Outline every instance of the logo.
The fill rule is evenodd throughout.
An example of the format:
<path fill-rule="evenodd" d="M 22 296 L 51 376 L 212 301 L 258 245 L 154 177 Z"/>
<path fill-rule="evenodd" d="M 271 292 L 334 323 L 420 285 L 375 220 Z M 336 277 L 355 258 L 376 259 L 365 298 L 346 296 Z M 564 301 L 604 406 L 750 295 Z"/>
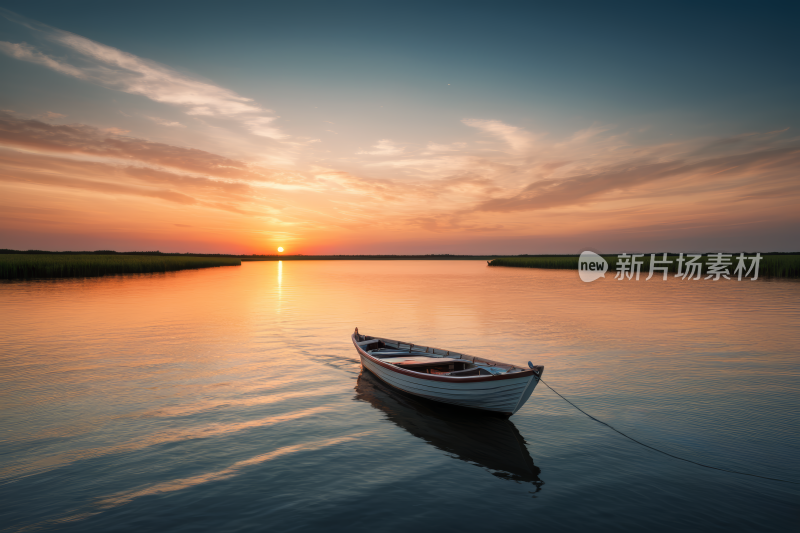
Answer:
<path fill-rule="evenodd" d="M 748 258 L 744 252 L 736 256 L 730 253 L 690 254 L 670 254 L 665 252 L 660 254 L 628 253 L 618 254 L 616 259 L 611 259 L 612 266 L 616 271 L 615 280 L 639 280 L 641 275 L 649 273 L 644 280 L 648 281 L 658 272 L 664 281 L 670 277 L 668 273 L 674 273 L 674 278 L 686 280 L 698 280 L 703 279 L 716 281 L 722 278 L 729 280 L 733 278 L 739 281 L 750 276 L 753 281 L 759 279 L 759 264 L 763 258 L 759 252 Z M 609 268 L 607 261 L 601 256 L 593 252 L 587 251 L 580 254 L 578 267 L 581 281 L 590 282 L 604 276 Z"/>
<path fill-rule="evenodd" d="M 579 262 L 579 274 L 582 281 L 586 282 L 590 282 L 604 276 L 608 269 L 608 264 L 604 258 L 593 252 L 585 251 L 580 255 Z"/>

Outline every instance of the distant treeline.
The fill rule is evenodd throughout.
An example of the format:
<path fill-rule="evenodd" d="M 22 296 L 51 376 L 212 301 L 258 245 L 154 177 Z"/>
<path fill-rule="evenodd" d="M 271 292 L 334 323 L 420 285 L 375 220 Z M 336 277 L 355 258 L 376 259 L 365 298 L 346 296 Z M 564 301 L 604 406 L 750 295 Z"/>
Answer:
<path fill-rule="evenodd" d="M 547 256 L 519 256 L 499 258 L 488 262 L 490 266 L 498 266 L 555 269 L 570 269 L 577 270 L 579 266 L 579 255 L 549 255 Z M 761 259 L 759 265 L 759 277 L 782 278 L 800 278 L 800 253 L 777 253 L 761 253 Z M 680 255 L 669 253 L 666 259 L 672 263 L 665 265 L 656 262 L 655 267 L 666 266 L 671 273 L 677 273 L 679 265 L 677 260 Z M 608 270 L 612 277 L 616 274 L 619 255 L 602 255 L 609 265 Z M 636 261 L 642 261 L 641 271 L 646 278 L 649 273 L 651 254 L 645 254 Z M 727 261 L 733 264 L 728 268 L 731 276 L 737 265 L 739 253 L 734 253 Z M 709 255 L 704 253 L 699 261 L 703 266 L 702 270 L 703 276 L 707 275 Z M 663 252 L 654 255 L 657 262 L 663 260 Z M 744 253 L 747 258 L 755 257 L 754 253 Z M 658 269 L 653 276 L 664 275 Z M 751 262 L 748 258 L 745 265 L 749 268 Z M 683 273 L 687 270 L 684 262 Z"/>
<path fill-rule="evenodd" d="M 165 255 L 81 253 L 9 253 L 4 251 L 0 256 L 0 279 L 60 278 L 71 277 L 89 277 L 120 274 L 143 273 L 151 273 L 224 266 L 234 266 L 242 264 L 240 260 L 232 257 L 194 257 Z"/>

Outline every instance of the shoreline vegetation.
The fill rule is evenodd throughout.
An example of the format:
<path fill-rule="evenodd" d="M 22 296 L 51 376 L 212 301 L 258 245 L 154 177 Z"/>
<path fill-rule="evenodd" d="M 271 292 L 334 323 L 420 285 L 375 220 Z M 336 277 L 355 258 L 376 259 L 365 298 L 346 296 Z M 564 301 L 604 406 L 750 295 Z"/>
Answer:
<path fill-rule="evenodd" d="M 224 266 L 236 266 L 241 265 L 240 259 L 220 257 L 198 257 L 107 254 L 31 254 L 25 253 L 11 254 L 0 254 L 0 279 L 68 278 L 81 277 L 92 277 L 123 274 L 161 273 L 173 271 Z"/>
<path fill-rule="evenodd" d="M 550 255 L 548 256 L 520 256 L 499 258 L 489 261 L 489 266 L 501 266 L 510 267 L 578 270 L 579 255 Z M 800 253 L 761 253 L 761 258 L 759 266 L 759 277 L 770 278 L 800 278 Z M 667 266 L 668 272 L 675 274 L 678 270 L 678 254 L 668 253 L 667 260 L 672 262 L 668 265 L 659 265 L 658 261 L 663 260 L 663 252 L 655 254 L 656 267 Z M 606 275 L 612 278 L 616 275 L 618 254 L 603 254 L 602 256 L 608 264 Z M 651 254 L 646 254 L 637 261 L 642 261 L 641 272 L 642 280 L 649 275 Z M 704 253 L 699 261 L 703 266 L 703 278 L 707 275 L 709 255 Z M 738 252 L 727 260 L 733 264 L 729 267 L 731 279 L 737 263 Z M 751 266 L 749 258 L 756 256 L 754 253 L 745 253 L 747 267 Z M 663 271 L 655 270 L 654 277 L 663 276 Z M 685 263 L 682 272 L 686 272 Z"/>
<path fill-rule="evenodd" d="M 84 277 L 137 273 L 153 273 L 224 266 L 238 266 L 244 261 L 362 260 L 486 260 L 489 266 L 578 270 L 578 255 L 520 255 L 516 256 L 432 254 L 422 255 L 247 255 L 175 253 L 163 253 L 159 251 L 121 252 L 107 250 L 54 252 L 35 250 L 24 251 L 0 249 L 0 279 L 18 279 Z M 770 278 L 800 278 L 800 253 L 763 253 L 759 268 L 759 277 Z M 607 276 L 616 274 L 617 254 L 602 255 L 609 265 Z M 641 271 L 645 278 L 649 272 L 650 254 L 644 254 Z M 667 260 L 673 260 L 668 272 L 677 273 L 677 254 L 670 253 Z M 708 255 L 702 255 L 703 273 L 707 270 Z M 731 260 L 735 266 L 737 254 L 733 254 Z M 745 254 L 748 258 L 754 256 L 754 252 Z M 661 254 L 656 254 L 656 261 L 662 258 Z"/>

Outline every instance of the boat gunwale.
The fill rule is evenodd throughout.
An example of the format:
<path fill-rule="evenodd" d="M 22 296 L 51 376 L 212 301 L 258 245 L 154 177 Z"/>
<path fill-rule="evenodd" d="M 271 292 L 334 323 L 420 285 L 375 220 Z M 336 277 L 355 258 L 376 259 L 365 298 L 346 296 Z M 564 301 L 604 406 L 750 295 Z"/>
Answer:
<path fill-rule="evenodd" d="M 528 378 L 539 375 L 533 370 L 523 370 L 510 374 L 501 374 L 489 376 L 466 376 L 462 377 L 431 374 L 411 371 L 386 362 L 368 353 L 357 344 L 356 333 L 352 333 L 350 338 L 360 355 L 365 356 L 371 361 L 388 370 L 415 378 L 433 381 L 440 381 L 454 383 L 469 383 L 491 381 L 496 381 L 521 378 Z M 385 340 L 401 344 L 408 344 L 411 346 L 416 346 L 414 344 L 371 336 L 374 339 L 383 341 Z M 506 363 L 501 364 L 515 368 L 520 368 Z M 467 354 L 458 353 L 460 355 L 476 358 Z"/>

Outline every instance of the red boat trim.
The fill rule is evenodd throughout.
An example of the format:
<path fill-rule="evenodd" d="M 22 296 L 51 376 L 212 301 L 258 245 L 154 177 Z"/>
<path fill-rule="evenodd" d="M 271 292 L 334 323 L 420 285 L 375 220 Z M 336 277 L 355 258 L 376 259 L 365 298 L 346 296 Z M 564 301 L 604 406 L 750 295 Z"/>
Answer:
<path fill-rule="evenodd" d="M 362 355 L 367 357 L 371 361 L 387 369 L 397 373 L 407 375 L 414 378 L 435 381 L 440 381 L 452 383 L 468 383 L 477 382 L 496 381 L 508 379 L 515 379 L 535 375 L 534 370 L 525 370 L 508 375 L 504 374 L 489 376 L 465 377 L 454 377 L 420 373 L 401 368 L 395 365 L 384 362 L 379 359 L 372 356 L 356 344 L 355 334 L 352 334 L 351 339 L 358 352 Z"/>

